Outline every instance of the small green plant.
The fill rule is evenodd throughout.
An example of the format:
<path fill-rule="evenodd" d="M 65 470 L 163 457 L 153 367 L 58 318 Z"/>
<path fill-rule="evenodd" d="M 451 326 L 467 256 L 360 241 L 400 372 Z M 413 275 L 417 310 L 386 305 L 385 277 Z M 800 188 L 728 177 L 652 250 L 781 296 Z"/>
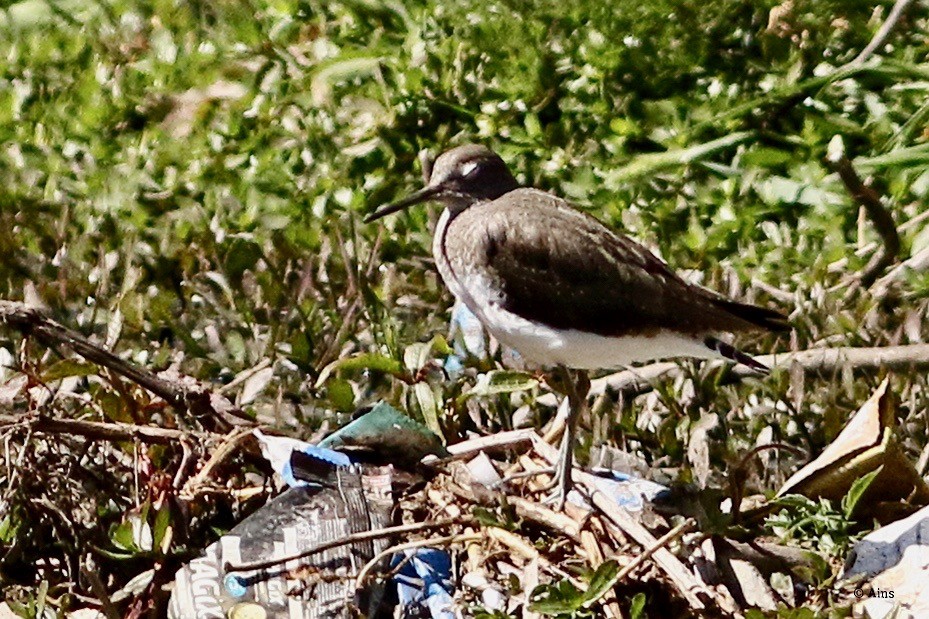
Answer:
<path fill-rule="evenodd" d="M 592 607 L 615 583 L 615 578 L 619 571 L 619 565 L 614 561 L 606 561 L 588 576 L 588 586 L 585 590 L 581 590 L 568 580 L 564 580 L 551 584 L 541 585 L 532 592 L 530 610 L 542 614 L 558 618 L 567 618 L 578 619 L 599 616 Z"/>
<path fill-rule="evenodd" d="M 821 498 L 816 500 L 797 494 L 786 495 L 775 500 L 785 508 L 767 518 L 765 525 L 770 531 L 782 539 L 819 552 L 827 556 L 839 558 L 845 556 L 858 536 L 855 530 L 856 522 L 853 518 L 854 513 L 866 491 L 882 469 L 878 469 L 856 480 L 837 506 L 834 502 Z"/>
<path fill-rule="evenodd" d="M 482 608 L 477 608 L 473 610 L 473 617 L 476 619 L 515 619 L 513 615 L 508 614 L 501 611 L 493 611 Z"/>
<path fill-rule="evenodd" d="M 756 609 L 751 609 L 746 612 L 745 619 L 815 619 L 824 616 L 809 608 L 788 608 L 780 605 L 776 611 L 763 611 Z"/>

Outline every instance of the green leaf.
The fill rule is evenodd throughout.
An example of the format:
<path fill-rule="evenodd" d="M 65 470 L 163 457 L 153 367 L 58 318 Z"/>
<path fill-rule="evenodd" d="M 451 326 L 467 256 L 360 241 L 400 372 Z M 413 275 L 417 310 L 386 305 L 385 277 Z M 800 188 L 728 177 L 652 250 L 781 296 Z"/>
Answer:
<path fill-rule="evenodd" d="M 473 508 L 472 513 L 473 516 L 478 523 L 485 527 L 495 527 L 510 530 L 512 527 L 507 526 L 505 522 L 501 520 L 497 513 L 484 507 L 478 506 Z"/>
<path fill-rule="evenodd" d="M 766 147 L 753 148 L 742 155 L 741 162 L 745 167 L 772 167 L 785 164 L 793 158 L 792 154 L 783 150 Z"/>
<path fill-rule="evenodd" d="M 302 331 L 295 331 L 292 335 L 289 342 L 291 347 L 289 358 L 299 367 L 306 372 L 312 369 L 312 345 L 306 333 Z"/>
<path fill-rule="evenodd" d="M 884 168 L 899 166 L 924 166 L 929 163 L 929 144 L 922 144 L 920 145 L 898 149 L 885 154 L 872 157 L 863 157 L 854 159 L 854 165 L 860 170 L 868 172 Z"/>
<path fill-rule="evenodd" d="M 734 133 L 708 142 L 681 149 L 675 149 L 660 153 L 649 153 L 637 156 L 628 164 L 618 169 L 607 172 L 604 176 L 607 186 L 616 186 L 640 177 L 653 174 L 665 169 L 691 163 L 722 150 L 740 144 L 753 138 L 755 134 L 752 130 Z"/>
<path fill-rule="evenodd" d="M 611 130 L 614 133 L 622 136 L 633 135 L 639 131 L 639 129 L 635 121 L 628 118 L 620 117 L 616 117 L 611 120 L 609 124 Z"/>
<path fill-rule="evenodd" d="M 346 412 L 354 410 L 354 402 L 355 398 L 354 391 L 349 381 L 337 378 L 333 378 L 328 381 L 326 385 L 326 390 L 327 398 L 336 410 Z"/>
<path fill-rule="evenodd" d="M 381 56 L 363 55 L 353 55 L 348 52 L 333 59 L 317 64 L 317 68 L 310 85 L 310 89 L 317 101 L 324 101 L 330 94 L 332 85 L 339 82 L 356 77 L 368 75 L 376 70 L 382 60 Z"/>
<path fill-rule="evenodd" d="M 644 609 L 647 599 L 645 593 L 639 591 L 632 599 L 630 603 L 629 615 L 630 619 L 638 619 L 643 616 Z"/>
<path fill-rule="evenodd" d="M 578 589 L 568 580 L 564 580 L 548 585 L 540 585 L 533 590 L 529 607 L 531 611 L 544 614 L 556 615 L 573 613 L 581 608 L 585 599 L 584 593 Z"/>
<path fill-rule="evenodd" d="M 475 396 L 484 397 L 499 394 L 530 390 L 539 384 L 538 379 L 532 375 L 525 372 L 510 370 L 495 370 L 481 375 L 474 387 L 462 396 L 463 400 Z"/>
<path fill-rule="evenodd" d="M 438 403 L 436 394 L 431 385 L 426 382 L 418 382 L 413 385 L 414 394 L 418 403 L 427 427 L 437 435 L 442 436 L 442 429 L 439 423 L 439 413 L 440 407 Z"/>
<path fill-rule="evenodd" d="M 848 492 L 842 499 L 841 503 L 843 513 L 847 519 L 850 519 L 862 497 L 873 482 L 883 469 L 883 465 L 872 471 L 862 476 L 855 480 L 851 486 Z"/>
<path fill-rule="evenodd" d="M 97 366 L 92 363 L 85 362 L 68 359 L 63 359 L 51 365 L 43 372 L 41 377 L 44 382 L 51 382 L 70 377 L 82 377 L 96 374 L 98 370 Z"/>
<path fill-rule="evenodd" d="M 48 580 L 43 579 L 38 588 L 36 595 L 36 617 L 44 617 L 49 585 Z"/>
<path fill-rule="evenodd" d="M 236 279 L 242 276 L 245 271 L 253 268 L 262 257 L 263 253 L 261 247 L 253 240 L 247 238 L 235 237 L 230 242 L 224 260 L 224 270 L 226 275 L 231 279 Z"/>
<path fill-rule="evenodd" d="M 404 349 L 403 360 L 404 367 L 409 371 L 414 373 L 422 367 L 429 356 L 431 352 L 431 347 L 430 343 L 425 343 L 420 342 L 409 345 Z"/>
<path fill-rule="evenodd" d="M 140 550 L 135 541 L 133 522 L 130 518 L 122 522 L 111 531 L 110 538 L 111 542 L 119 549 L 137 553 Z"/>
<path fill-rule="evenodd" d="M 141 551 L 123 552 L 118 552 L 105 548 L 94 546 L 94 551 L 106 557 L 115 561 L 124 561 L 135 560 L 142 556 L 148 554 Z"/>
<path fill-rule="evenodd" d="M 36 615 L 35 611 L 30 605 L 26 605 L 12 599 L 7 599 L 5 602 L 16 615 L 24 619 L 34 619 Z"/>
<path fill-rule="evenodd" d="M 82 0 L 59 0 L 55 2 L 49 2 L 45 0 L 24 0 L 22 1 L 8 4 L 4 3 L 4 9 L 0 14 L 0 26 L 26 29 L 46 25 L 53 25 L 57 16 L 63 11 L 73 17 L 77 17 L 82 20 L 88 20 L 92 16 L 101 12 L 98 5 Z"/>
<path fill-rule="evenodd" d="M 804 93 L 811 93 L 837 81 L 862 74 L 873 75 L 897 76 L 901 74 L 920 74 L 918 67 L 904 66 L 888 60 L 877 65 L 861 64 L 844 66 L 823 76 L 818 76 L 777 88 L 734 106 L 730 106 L 721 113 L 711 118 L 692 126 L 690 132 L 695 134 L 709 127 L 720 127 L 726 122 L 754 112 L 765 106 L 772 106 L 789 99 L 795 98 Z"/>
<path fill-rule="evenodd" d="M 15 525 L 11 514 L 6 514 L 0 521 L 0 542 L 9 543 L 14 539 L 17 527 Z"/>
<path fill-rule="evenodd" d="M 168 530 L 172 520 L 172 516 L 169 502 L 165 502 L 157 511 L 153 528 L 153 548 L 157 550 L 161 549 L 164 537 Z"/>
<path fill-rule="evenodd" d="M 584 604 L 589 605 L 598 600 L 608 591 L 613 587 L 620 569 L 617 561 L 609 560 L 601 564 L 593 574 L 590 579 L 590 583 L 585 595 Z"/>
<path fill-rule="evenodd" d="M 452 349 L 448 344 L 444 337 L 437 335 L 428 342 L 411 344 L 404 351 L 404 365 L 411 372 L 416 372 L 425 366 L 438 355 L 444 356 L 452 353 Z"/>
<path fill-rule="evenodd" d="M 365 370 L 372 370 L 399 376 L 405 375 L 403 364 L 394 358 L 378 353 L 364 353 L 358 355 L 337 360 L 326 366 L 322 371 L 316 383 L 317 388 L 322 387 L 334 372 L 355 372 Z"/>

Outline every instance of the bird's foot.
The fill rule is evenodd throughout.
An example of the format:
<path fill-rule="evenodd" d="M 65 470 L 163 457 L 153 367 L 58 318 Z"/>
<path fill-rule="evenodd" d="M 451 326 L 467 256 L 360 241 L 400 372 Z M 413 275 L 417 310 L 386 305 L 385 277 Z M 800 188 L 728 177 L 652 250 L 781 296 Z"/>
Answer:
<path fill-rule="evenodd" d="M 568 495 L 573 487 L 573 481 L 567 481 L 558 476 L 542 491 L 553 491 L 542 500 L 543 504 L 552 506 L 555 511 L 563 511 L 566 503 Z"/>
<path fill-rule="evenodd" d="M 569 432 L 563 438 L 558 460 L 554 470 L 554 479 L 544 491 L 555 491 L 542 502 L 546 504 L 552 504 L 556 511 L 563 511 L 568 495 L 573 486 L 572 470 L 573 466 L 573 432 Z"/>

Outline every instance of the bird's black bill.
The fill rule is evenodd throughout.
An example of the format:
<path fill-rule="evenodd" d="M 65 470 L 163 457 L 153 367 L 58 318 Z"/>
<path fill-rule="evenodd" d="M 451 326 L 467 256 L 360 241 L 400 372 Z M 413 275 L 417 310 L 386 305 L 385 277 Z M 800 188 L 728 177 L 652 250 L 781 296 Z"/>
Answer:
<path fill-rule="evenodd" d="M 369 223 L 388 215 L 404 209 L 413 205 L 427 201 L 439 193 L 440 188 L 427 186 L 396 202 L 386 205 L 380 207 L 364 218 L 364 223 Z"/>

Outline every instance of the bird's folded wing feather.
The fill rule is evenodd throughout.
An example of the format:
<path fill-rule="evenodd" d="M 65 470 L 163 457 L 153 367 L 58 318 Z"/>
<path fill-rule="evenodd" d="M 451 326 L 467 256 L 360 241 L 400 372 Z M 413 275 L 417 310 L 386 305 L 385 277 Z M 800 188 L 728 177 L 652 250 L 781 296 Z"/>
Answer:
<path fill-rule="evenodd" d="M 554 328 L 575 329 L 607 336 L 656 333 L 665 329 L 696 335 L 720 331 L 740 331 L 768 327 L 751 316 L 740 316 L 739 307 L 777 316 L 774 312 L 726 301 L 701 288 L 687 284 L 645 248 L 626 237 L 614 233 L 597 220 L 577 210 L 559 198 L 537 190 L 519 189 L 504 196 L 505 204 L 496 201 L 468 208 L 451 222 L 445 238 L 446 255 L 458 257 L 456 269 L 487 274 L 500 294 L 496 301 L 507 311 Z"/>

